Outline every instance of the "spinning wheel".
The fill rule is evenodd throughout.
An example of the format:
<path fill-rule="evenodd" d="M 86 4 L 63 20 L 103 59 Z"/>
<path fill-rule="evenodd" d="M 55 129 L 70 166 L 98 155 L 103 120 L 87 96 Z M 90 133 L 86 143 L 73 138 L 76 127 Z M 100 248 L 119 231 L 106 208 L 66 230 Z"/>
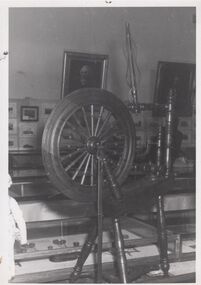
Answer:
<path fill-rule="evenodd" d="M 83 265 L 93 246 L 98 235 L 98 283 L 102 280 L 101 254 L 102 250 L 102 217 L 103 213 L 102 204 L 102 196 L 111 195 L 111 190 L 115 197 L 115 204 L 122 206 L 121 193 L 119 186 L 124 182 L 128 175 L 134 159 L 135 151 L 135 129 L 133 120 L 126 106 L 115 96 L 106 90 L 93 88 L 88 88 L 75 91 L 66 96 L 63 100 L 59 102 L 49 117 L 44 130 L 42 142 L 42 154 L 45 168 L 51 182 L 65 195 L 74 200 L 84 202 L 93 202 L 97 201 L 97 225 L 95 224 L 86 241 L 69 280 L 73 283 L 78 279 L 81 273 Z M 124 246 L 119 217 L 119 213 L 116 212 L 112 220 L 113 225 L 117 259 L 120 281 L 123 283 L 128 283 L 126 255 L 125 257 Z M 168 275 L 169 265 L 167 251 L 167 235 L 165 225 L 165 219 L 162 194 L 158 194 L 157 202 L 159 226 L 158 229 L 160 252 L 160 262 L 164 275 Z M 170 98 L 169 107 L 167 111 L 167 151 L 171 146 L 171 142 L 172 116 L 173 112 L 172 103 L 172 92 L 170 92 Z M 158 140 L 158 147 L 162 143 Z M 160 177 L 156 175 L 156 182 Z M 167 161 L 170 161 L 170 154 L 168 157 Z"/>
<path fill-rule="evenodd" d="M 82 268 L 98 236 L 97 263 L 97 279 L 98 283 L 102 283 L 102 240 L 103 218 L 103 196 L 112 193 L 115 199 L 115 204 L 122 206 L 122 196 L 119 186 L 124 182 L 127 177 L 133 162 L 135 153 L 135 132 L 134 123 L 130 114 L 126 106 L 115 96 L 106 90 L 93 88 L 87 88 L 75 91 L 66 96 L 63 100 L 59 102 L 49 117 L 44 130 L 42 142 L 42 154 L 45 168 L 52 183 L 65 195 L 74 200 L 86 202 L 93 202 L 97 201 L 97 224 L 95 223 L 84 244 L 70 278 L 71 284 L 77 281 L 81 273 Z M 112 219 L 114 235 L 114 242 L 120 282 L 124 283 L 128 283 L 128 275 L 126 255 L 125 256 L 123 236 L 121 231 L 120 218 L 121 211 L 115 211 L 110 207 L 111 212 L 116 212 Z M 160 262 L 164 275 L 168 275 L 169 265 L 167 251 L 167 235 L 165 225 L 165 219 L 162 194 L 158 194 L 157 202 L 159 226 L 158 230 L 160 249 Z M 129 27 L 130 26 L 126 26 L 127 42 L 129 47 L 129 57 L 131 81 L 131 89 L 133 97 L 133 108 L 135 112 L 141 110 L 142 105 L 138 104 L 137 93 Z M 167 156 L 167 177 L 169 176 L 170 170 L 169 166 L 171 159 L 170 151 L 171 147 L 173 106 L 172 101 L 172 92 L 171 90 L 167 114 Z M 158 162 L 161 158 L 161 141 L 158 139 Z M 157 182 L 158 173 L 155 177 Z M 110 202 L 108 206 L 113 206 Z"/>
<path fill-rule="evenodd" d="M 108 91 L 94 88 L 87 88 L 78 90 L 71 93 L 58 103 L 48 119 L 44 130 L 42 142 L 42 152 L 45 169 L 48 174 L 51 181 L 63 194 L 76 201 L 95 201 L 97 197 L 97 178 L 97 164 L 96 162 L 100 149 L 106 159 L 111 172 L 119 185 L 126 179 L 133 162 L 135 151 L 135 127 L 131 116 L 126 106 L 114 95 Z M 103 178 L 104 188 L 103 195 L 107 195 L 109 186 L 107 181 Z"/>

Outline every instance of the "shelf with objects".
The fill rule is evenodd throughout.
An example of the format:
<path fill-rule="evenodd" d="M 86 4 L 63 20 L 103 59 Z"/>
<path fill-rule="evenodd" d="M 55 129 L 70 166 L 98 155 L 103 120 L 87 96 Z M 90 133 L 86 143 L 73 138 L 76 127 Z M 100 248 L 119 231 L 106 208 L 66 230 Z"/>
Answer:
<path fill-rule="evenodd" d="M 13 185 L 11 187 L 11 195 L 17 199 L 29 197 L 30 198 L 36 196 L 46 196 L 56 193 L 46 176 L 42 160 L 41 151 L 41 143 L 43 128 L 49 116 L 57 101 L 53 100 L 45 100 L 33 99 L 28 97 L 23 99 L 9 99 L 9 150 L 8 158 L 9 164 L 9 171 L 13 181 Z"/>
<path fill-rule="evenodd" d="M 16 275 L 12 282 L 19 283 L 29 282 L 33 283 L 58 282 L 68 280 L 87 236 L 87 231 L 92 225 L 89 216 L 85 217 L 84 216 L 71 219 L 40 221 L 33 223 L 27 222 L 29 246 L 23 252 L 17 248 L 15 253 L 16 267 Z M 125 246 L 126 255 L 128 259 L 128 265 L 131 266 L 141 274 L 141 269 L 149 267 L 156 276 L 156 269 L 161 279 L 161 272 L 159 272 L 159 252 L 156 245 L 157 241 L 157 232 L 154 227 L 133 218 L 123 217 L 121 223 Z M 177 245 L 177 237 L 168 231 L 168 254 L 171 265 L 171 271 L 173 271 L 176 264 L 180 261 L 181 264 L 185 265 L 187 261 L 193 263 L 195 253 L 189 244 L 188 251 L 184 247 L 182 252 Z M 111 226 L 111 221 L 105 218 L 103 228 L 103 265 L 104 271 L 109 272 L 113 271 L 113 259 L 111 249 L 113 241 Z M 95 270 L 93 254 L 97 249 L 94 248 L 87 262 L 83 268 L 83 273 L 78 281 L 83 284 L 88 277 L 91 283 L 94 278 Z M 192 264 L 190 270 L 193 275 Z M 95 215 L 95 211 L 92 215 L 91 216 Z"/>

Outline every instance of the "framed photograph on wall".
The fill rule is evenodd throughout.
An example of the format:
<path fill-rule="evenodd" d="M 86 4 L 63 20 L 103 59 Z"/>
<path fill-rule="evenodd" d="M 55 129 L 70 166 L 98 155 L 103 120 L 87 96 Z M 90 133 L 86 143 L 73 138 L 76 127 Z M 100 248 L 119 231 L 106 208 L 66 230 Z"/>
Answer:
<path fill-rule="evenodd" d="M 27 121 L 25 122 L 34 121 L 38 121 L 39 111 L 39 107 L 37 106 L 21 106 L 21 121 Z"/>
<path fill-rule="evenodd" d="M 195 88 L 195 64 L 188 63 L 184 63 L 170 62 L 159 61 L 158 63 L 157 70 L 154 99 L 154 103 L 159 104 L 167 104 L 170 87 L 171 89 L 174 85 L 176 89 L 176 114 L 179 116 L 187 117 L 192 115 L 192 101 L 194 96 Z M 155 108 L 153 112 L 153 116 L 165 116 L 165 111 Z"/>
<path fill-rule="evenodd" d="M 65 97 L 68 93 L 81 88 L 88 88 L 92 87 L 99 88 L 106 88 L 106 84 L 108 65 L 108 55 L 92 54 L 65 51 L 64 53 L 63 68 L 62 83 L 61 98 Z"/>

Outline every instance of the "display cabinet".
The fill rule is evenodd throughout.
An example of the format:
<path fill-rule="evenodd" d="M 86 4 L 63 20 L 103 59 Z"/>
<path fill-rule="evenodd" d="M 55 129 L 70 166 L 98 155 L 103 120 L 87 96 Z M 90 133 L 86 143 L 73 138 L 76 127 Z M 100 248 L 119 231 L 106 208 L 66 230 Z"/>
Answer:
<path fill-rule="evenodd" d="M 10 151 L 9 154 L 9 171 L 11 174 L 14 180 L 17 180 L 30 177 L 44 177 L 45 175 L 44 167 L 43 166 L 41 152 L 39 151 Z"/>
<path fill-rule="evenodd" d="M 37 197 L 42 197 L 42 196 L 46 197 L 54 195 L 58 193 L 56 189 L 52 186 L 47 177 L 45 171 L 42 160 L 41 151 L 9 151 L 9 172 L 12 176 L 13 184 L 10 190 L 12 196 L 16 198 Z"/>

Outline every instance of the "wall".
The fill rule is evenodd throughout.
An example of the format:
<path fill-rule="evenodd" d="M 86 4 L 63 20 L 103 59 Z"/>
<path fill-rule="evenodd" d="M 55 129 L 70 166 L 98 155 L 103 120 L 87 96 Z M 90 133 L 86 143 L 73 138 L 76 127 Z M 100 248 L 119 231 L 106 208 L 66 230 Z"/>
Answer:
<path fill-rule="evenodd" d="M 138 89 L 140 96 L 140 101 L 151 102 L 153 97 L 154 85 L 157 62 L 160 60 L 167 61 L 190 62 L 195 63 L 195 25 L 192 20 L 195 15 L 195 9 L 190 7 L 151 7 L 124 7 L 120 8 L 11 8 L 9 12 L 9 94 L 10 98 L 24 98 L 24 97 L 56 99 L 60 99 L 62 73 L 63 55 L 64 50 L 68 50 L 81 52 L 107 54 L 109 55 L 109 62 L 108 81 L 107 88 L 123 99 L 127 99 L 129 89 L 126 82 L 125 35 L 125 22 L 129 22 L 132 36 L 137 48 L 137 60 L 140 71 L 138 78 Z"/>

